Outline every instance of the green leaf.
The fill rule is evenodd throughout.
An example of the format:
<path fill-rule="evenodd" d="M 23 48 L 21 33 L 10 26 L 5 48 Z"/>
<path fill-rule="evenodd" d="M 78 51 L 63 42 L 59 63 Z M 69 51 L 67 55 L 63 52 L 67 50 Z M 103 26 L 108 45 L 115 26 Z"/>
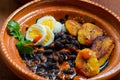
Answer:
<path fill-rule="evenodd" d="M 24 44 L 22 44 L 22 41 L 18 41 L 16 44 L 16 46 L 19 52 L 20 51 L 21 51 L 24 46 Z"/>
<path fill-rule="evenodd" d="M 32 42 L 30 40 L 29 40 L 22 41 L 26 44 L 30 44 Z"/>
<path fill-rule="evenodd" d="M 31 54 L 33 50 L 33 47 L 29 46 L 25 47 L 27 46 L 24 45 L 29 44 L 32 42 L 27 40 L 26 41 L 22 40 L 24 41 L 18 41 L 16 44 L 16 46 L 20 53 L 25 54 Z"/>
<path fill-rule="evenodd" d="M 9 21 L 7 26 L 10 31 L 10 34 L 19 40 L 24 40 L 24 35 L 19 31 L 20 27 L 19 22 L 18 24 L 15 20 L 11 20 Z"/>
<path fill-rule="evenodd" d="M 15 20 L 11 20 L 9 21 L 7 26 L 10 31 L 10 32 L 15 31 L 19 31 L 20 27 L 19 22 L 18 24 Z"/>
<path fill-rule="evenodd" d="M 29 46 L 24 46 L 27 44 L 31 44 L 32 42 L 28 40 L 26 40 L 25 41 L 24 36 L 20 31 L 20 27 L 19 22 L 18 24 L 15 20 L 11 20 L 9 21 L 7 26 L 10 32 L 10 34 L 19 40 L 16 44 L 16 46 L 19 52 L 23 54 L 31 54 L 33 50 L 33 47 Z"/>
<path fill-rule="evenodd" d="M 18 39 L 21 40 L 19 41 L 24 40 L 24 36 L 20 31 L 18 34 Z"/>
<path fill-rule="evenodd" d="M 24 52 L 22 53 L 27 54 L 31 54 L 33 51 L 33 47 L 29 46 L 24 48 Z"/>
<path fill-rule="evenodd" d="M 9 33 L 16 38 L 18 38 L 18 34 L 15 34 L 17 33 L 13 31 Z"/>

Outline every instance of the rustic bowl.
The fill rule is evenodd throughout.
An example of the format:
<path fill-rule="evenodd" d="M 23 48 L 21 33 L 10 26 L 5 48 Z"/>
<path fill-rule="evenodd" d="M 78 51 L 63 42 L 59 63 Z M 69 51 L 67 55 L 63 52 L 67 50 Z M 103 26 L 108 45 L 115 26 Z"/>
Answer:
<path fill-rule="evenodd" d="M 31 24 L 35 23 L 36 19 L 41 17 L 45 15 L 51 15 L 55 17 L 58 21 L 61 17 L 62 19 L 66 14 L 70 16 L 70 18 L 80 17 L 80 19 L 84 19 L 88 22 L 95 22 L 95 24 L 99 26 L 107 32 L 108 34 L 109 35 L 113 37 L 115 42 L 115 48 L 110 58 L 110 61 L 108 66 L 101 72 L 97 75 L 91 78 L 88 79 L 91 80 L 107 80 L 113 77 L 119 73 L 120 73 L 120 20 L 118 16 L 117 16 L 111 11 L 96 3 L 91 1 L 81 0 L 35 0 L 37 1 L 32 1 L 26 4 L 18 9 L 9 16 L 6 21 L 2 27 L 0 37 L 0 46 L 1 52 L 0 56 L 8 67 L 18 76 L 22 79 L 25 80 L 44 80 L 44 78 L 40 77 L 29 70 L 27 69 L 18 52 L 15 45 L 16 39 L 11 36 L 7 33 L 7 24 L 9 20 L 15 20 L 20 23 L 21 27 L 21 31 L 24 33 L 26 27 L 31 25 Z"/>

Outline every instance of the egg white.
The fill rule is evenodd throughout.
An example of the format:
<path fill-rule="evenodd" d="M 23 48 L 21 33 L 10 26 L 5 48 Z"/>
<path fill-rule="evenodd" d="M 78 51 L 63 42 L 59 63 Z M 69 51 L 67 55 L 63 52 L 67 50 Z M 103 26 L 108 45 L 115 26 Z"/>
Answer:
<path fill-rule="evenodd" d="M 26 36 L 25 36 L 27 40 L 33 41 L 34 39 L 35 38 L 31 38 L 29 35 L 29 32 L 34 28 L 38 29 L 42 35 L 42 38 L 38 40 L 35 44 L 35 45 L 39 45 L 45 37 L 46 35 L 46 27 L 45 29 L 44 25 L 38 24 L 34 24 L 30 26 L 26 32 Z"/>
<path fill-rule="evenodd" d="M 56 21 L 54 17 L 52 16 L 43 16 L 45 17 L 41 17 L 41 18 L 37 20 L 37 24 L 41 24 L 47 26 L 48 27 L 53 31 L 55 26 Z M 52 29 L 51 26 L 49 26 L 49 23 L 44 24 L 41 22 L 46 21 L 47 23 L 47 20 L 51 20 L 53 25 L 52 24 Z"/>
<path fill-rule="evenodd" d="M 55 27 L 53 31 L 55 34 L 61 32 L 62 31 L 62 27 L 63 25 L 59 22 L 56 21 Z"/>
<path fill-rule="evenodd" d="M 65 24 L 62 24 L 62 31 L 65 32 L 66 32 Z"/>
<path fill-rule="evenodd" d="M 46 27 L 46 35 L 44 39 L 41 44 L 44 46 L 47 46 L 51 44 L 54 40 L 54 34 L 50 28 L 46 26 L 45 29 Z M 48 37 L 49 35 L 49 38 L 47 38 Z M 47 39 L 46 41 L 46 37 Z"/>

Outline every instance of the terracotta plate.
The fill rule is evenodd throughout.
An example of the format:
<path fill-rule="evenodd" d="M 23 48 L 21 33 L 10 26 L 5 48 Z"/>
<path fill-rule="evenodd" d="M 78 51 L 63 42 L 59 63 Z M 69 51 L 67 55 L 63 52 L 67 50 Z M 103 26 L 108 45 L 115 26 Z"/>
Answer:
<path fill-rule="evenodd" d="M 15 46 L 16 39 L 15 39 L 8 34 L 6 29 L 8 21 L 12 19 L 13 20 L 15 20 L 20 23 L 22 32 L 25 33 L 25 31 L 26 27 L 30 26 L 30 25 L 35 23 L 36 19 L 41 17 L 45 15 L 51 15 L 55 17 L 58 20 L 66 15 L 69 15 L 71 19 L 77 17 L 77 19 L 83 19 L 87 22 L 93 22 L 97 25 L 99 26 L 106 31 L 109 35 L 113 37 L 115 41 L 115 48 L 112 55 L 111 56 L 109 64 L 106 68 L 105 70 L 104 70 L 96 76 L 88 79 L 94 80 L 96 79 L 105 80 L 111 78 L 120 72 L 120 32 L 120 19 L 114 13 L 100 5 L 94 2 L 89 1 L 75 0 L 35 0 L 37 1 L 32 1 L 18 9 L 8 17 L 8 18 L 2 27 L 1 33 L 0 36 L 1 36 L 0 40 L 1 44 L 0 42 L 1 51 L 2 51 L 0 55 L 3 60 L 6 64 L 16 75 L 25 80 L 44 80 L 44 78 L 42 78 L 36 75 L 29 70 L 27 69 L 20 56 Z"/>

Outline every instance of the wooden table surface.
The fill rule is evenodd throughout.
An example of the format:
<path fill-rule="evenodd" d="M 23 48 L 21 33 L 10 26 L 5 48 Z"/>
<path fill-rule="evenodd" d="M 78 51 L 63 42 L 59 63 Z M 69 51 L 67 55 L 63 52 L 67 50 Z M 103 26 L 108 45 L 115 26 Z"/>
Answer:
<path fill-rule="evenodd" d="M 0 29 L 2 25 L 6 18 L 15 10 L 19 7 L 23 5 L 24 4 L 22 4 L 16 0 L 0 0 Z M 1 59 L 0 62 L 0 80 L 22 80 L 18 78 L 15 74 L 10 71 L 2 61 Z M 119 17 L 120 15 L 120 0 L 92 0 L 99 3 L 110 9 L 115 12 Z M 110 80 L 120 80 L 120 74 L 119 74 L 114 78 Z"/>

